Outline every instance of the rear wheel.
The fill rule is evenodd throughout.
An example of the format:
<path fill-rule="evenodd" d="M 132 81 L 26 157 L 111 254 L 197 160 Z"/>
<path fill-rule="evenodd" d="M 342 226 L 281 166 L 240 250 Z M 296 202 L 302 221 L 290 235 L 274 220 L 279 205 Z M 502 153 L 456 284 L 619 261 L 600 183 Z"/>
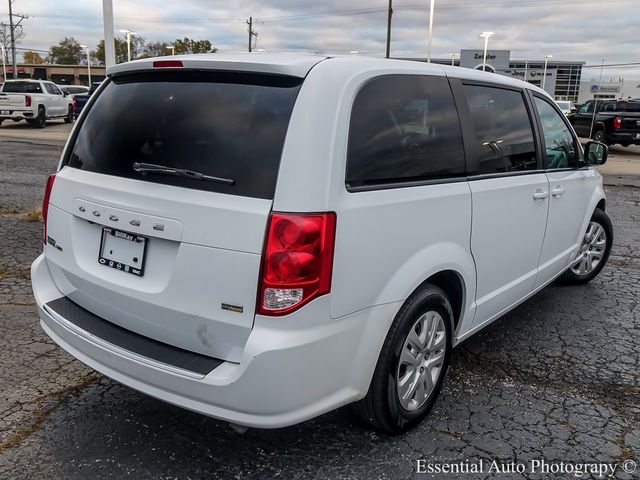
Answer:
<path fill-rule="evenodd" d="M 602 143 L 606 143 L 606 137 L 605 133 L 603 129 L 597 129 L 593 134 L 592 139 L 595 141 L 601 142 Z"/>
<path fill-rule="evenodd" d="M 385 341 L 366 397 L 354 405 L 355 412 L 365 423 L 379 430 L 392 434 L 403 432 L 420 422 L 430 411 L 438 395 L 449 364 L 452 347 L 452 308 L 446 295 L 439 287 L 427 285 L 410 297 L 397 314 Z"/>
<path fill-rule="evenodd" d="M 35 128 L 44 128 L 46 125 L 46 116 L 45 111 L 43 107 L 39 107 L 38 110 L 38 114 L 36 118 L 31 121 L 31 125 Z"/>
<path fill-rule="evenodd" d="M 74 115 L 72 106 L 69 106 L 68 108 L 68 112 L 64 119 L 64 122 L 68 124 L 73 122 L 74 120 Z"/>
<path fill-rule="evenodd" d="M 588 282 L 597 276 L 604 267 L 610 254 L 613 238 L 613 230 L 611 222 L 607 214 L 602 210 L 596 208 L 588 225 L 580 247 L 577 254 L 568 270 L 560 277 L 560 282 L 568 284 L 583 284 Z"/>

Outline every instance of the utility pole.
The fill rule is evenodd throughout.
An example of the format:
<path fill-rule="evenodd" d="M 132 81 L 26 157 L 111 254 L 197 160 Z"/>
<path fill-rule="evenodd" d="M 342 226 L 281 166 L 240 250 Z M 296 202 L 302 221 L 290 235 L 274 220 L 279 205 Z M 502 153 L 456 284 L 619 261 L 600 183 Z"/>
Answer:
<path fill-rule="evenodd" d="M 388 5 L 387 27 L 386 48 L 386 53 L 385 57 L 388 58 L 390 57 L 390 51 L 391 29 L 391 24 L 393 11 L 392 6 L 392 0 L 389 0 Z"/>
<path fill-rule="evenodd" d="M 248 26 L 248 31 L 249 35 L 248 40 L 248 52 L 252 52 L 252 49 L 253 37 L 258 37 L 258 32 L 254 31 L 253 28 L 253 18 L 249 16 L 249 19 L 245 21 Z"/>
<path fill-rule="evenodd" d="M 10 37 L 11 37 L 12 63 L 13 70 L 12 73 L 13 78 L 16 79 L 17 77 L 17 64 L 16 59 L 15 36 L 15 29 L 18 28 L 23 20 L 28 18 L 28 16 L 19 14 L 13 14 L 12 9 L 12 3 L 16 0 L 8 0 L 9 6 Z M 14 24 L 13 19 L 14 16 L 20 19 L 17 24 Z"/>

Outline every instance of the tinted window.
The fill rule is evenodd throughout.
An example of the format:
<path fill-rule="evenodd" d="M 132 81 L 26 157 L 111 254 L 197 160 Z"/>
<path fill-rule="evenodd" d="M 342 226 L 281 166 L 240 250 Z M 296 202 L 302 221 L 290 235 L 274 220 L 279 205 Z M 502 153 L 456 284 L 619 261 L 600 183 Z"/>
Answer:
<path fill-rule="evenodd" d="M 55 94 L 55 92 L 52 85 L 48 83 L 44 83 L 45 88 L 48 93 L 51 94 Z"/>
<path fill-rule="evenodd" d="M 280 158 L 291 112 L 302 79 L 288 77 L 226 73 L 180 72 L 155 72 L 150 74 L 128 76 L 112 80 L 98 96 L 81 127 L 68 160 L 68 166 L 94 172 L 189 188 L 262 198 L 273 198 Z M 235 180 L 234 186 L 159 173 L 143 174 L 132 169 L 135 162 L 146 163 L 199 172 L 207 175 Z"/>
<path fill-rule="evenodd" d="M 409 76 L 389 76 L 375 79 L 366 84 L 355 99 L 351 115 L 349 135 L 346 182 L 351 187 L 378 184 L 447 178 L 465 176 L 465 161 L 457 112 L 447 80 L 441 77 Z"/>
<path fill-rule="evenodd" d="M 532 128 L 522 93 L 515 91 L 492 87 L 464 85 L 465 94 L 474 126 L 474 142 L 478 159 L 478 174 L 489 174 L 524 171 L 537 169 L 537 161 Z"/>
<path fill-rule="evenodd" d="M 580 107 L 579 113 L 592 113 L 594 109 L 594 102 L 591 102 L 591 101 L 584 104 Z"/>
<path fill-rule="evenodd" d="M 543 133 L 545 147 L 546 165 L 547 169 L 552 169 L 576 167 L 578 161 L 576 143 L 574 138 L 561 115 L 548 103 L 545 100 L 535 97 L 535 104 L 539 115 Z"/>
<path fill-rule="evenodd" d="M 24 82 L 17 81 L 13 82 L 6 82 L 3 87 L 3 92 L 10 93 L 42 93 L 42 90 L 40 84 L 35 82 Z"/>

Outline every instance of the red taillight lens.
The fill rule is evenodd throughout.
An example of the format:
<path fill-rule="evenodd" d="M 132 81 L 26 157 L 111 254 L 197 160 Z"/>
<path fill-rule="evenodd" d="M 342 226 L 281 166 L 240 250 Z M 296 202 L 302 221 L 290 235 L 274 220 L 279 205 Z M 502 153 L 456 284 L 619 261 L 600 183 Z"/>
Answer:
<path fill-rule="evenodd" d="M 615 116 L 613 120 L 613 124 L 614 128 L 618 129 L 621 128 L 622 124 L 622 119 L 623 118 Z"/>
<path fill-rule="evenodd" d="M 178 60 L 159 60 L 153 62 L 153 67 L 156 68 L 178 68 L 183 67 L 183 65 L 182 61 Z"/>
<path fill-rule="evenodd" d="M 262 271 L 258 292 L 258 304 L 257 313 L 264 315 L 282 315 L 290 313 L 315 298 L 330 292 L 336 221 L 335 212 L 305 214 L 283 213 L 272 212 L 269 220 L 265 246 L 263 250 Z"/>
<path fill-rule="evenodd" d="M 25 95 L 25 105 L 26 107 L 30 107 L 32 103 L 32 101 L 31 96 L 27 95 Z"/>
<path fill-rule="evenodd" d="M 48 210 L 51 192 L 54 184 L 55 178 L 55 174 L 53 174 L 48 177 L 46 184 L 43 200 L 42 210 L 43 226 L 43 243 L 46 244 L 47 242 L 47 222 Z"/>

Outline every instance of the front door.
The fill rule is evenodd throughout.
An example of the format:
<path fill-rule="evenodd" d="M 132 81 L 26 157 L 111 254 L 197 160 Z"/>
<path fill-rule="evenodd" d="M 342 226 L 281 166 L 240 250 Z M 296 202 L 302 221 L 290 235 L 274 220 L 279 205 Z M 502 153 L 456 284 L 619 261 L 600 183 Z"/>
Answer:
<path fill-rule="evenodd" d="M 546 173 L 550 183 L 550 201 L 547 227 L 540 262 L 536 287 L 546 283 L 566 269 L 574 258 L 582 238 L 586 211 L 596 180 L 594 172 L 585 167 L 579 169 L 579 159 L 577 139 L 573 136 L 564 116 L 546 98 L 536 95 L 534 99 L 544 146 Z"/>

